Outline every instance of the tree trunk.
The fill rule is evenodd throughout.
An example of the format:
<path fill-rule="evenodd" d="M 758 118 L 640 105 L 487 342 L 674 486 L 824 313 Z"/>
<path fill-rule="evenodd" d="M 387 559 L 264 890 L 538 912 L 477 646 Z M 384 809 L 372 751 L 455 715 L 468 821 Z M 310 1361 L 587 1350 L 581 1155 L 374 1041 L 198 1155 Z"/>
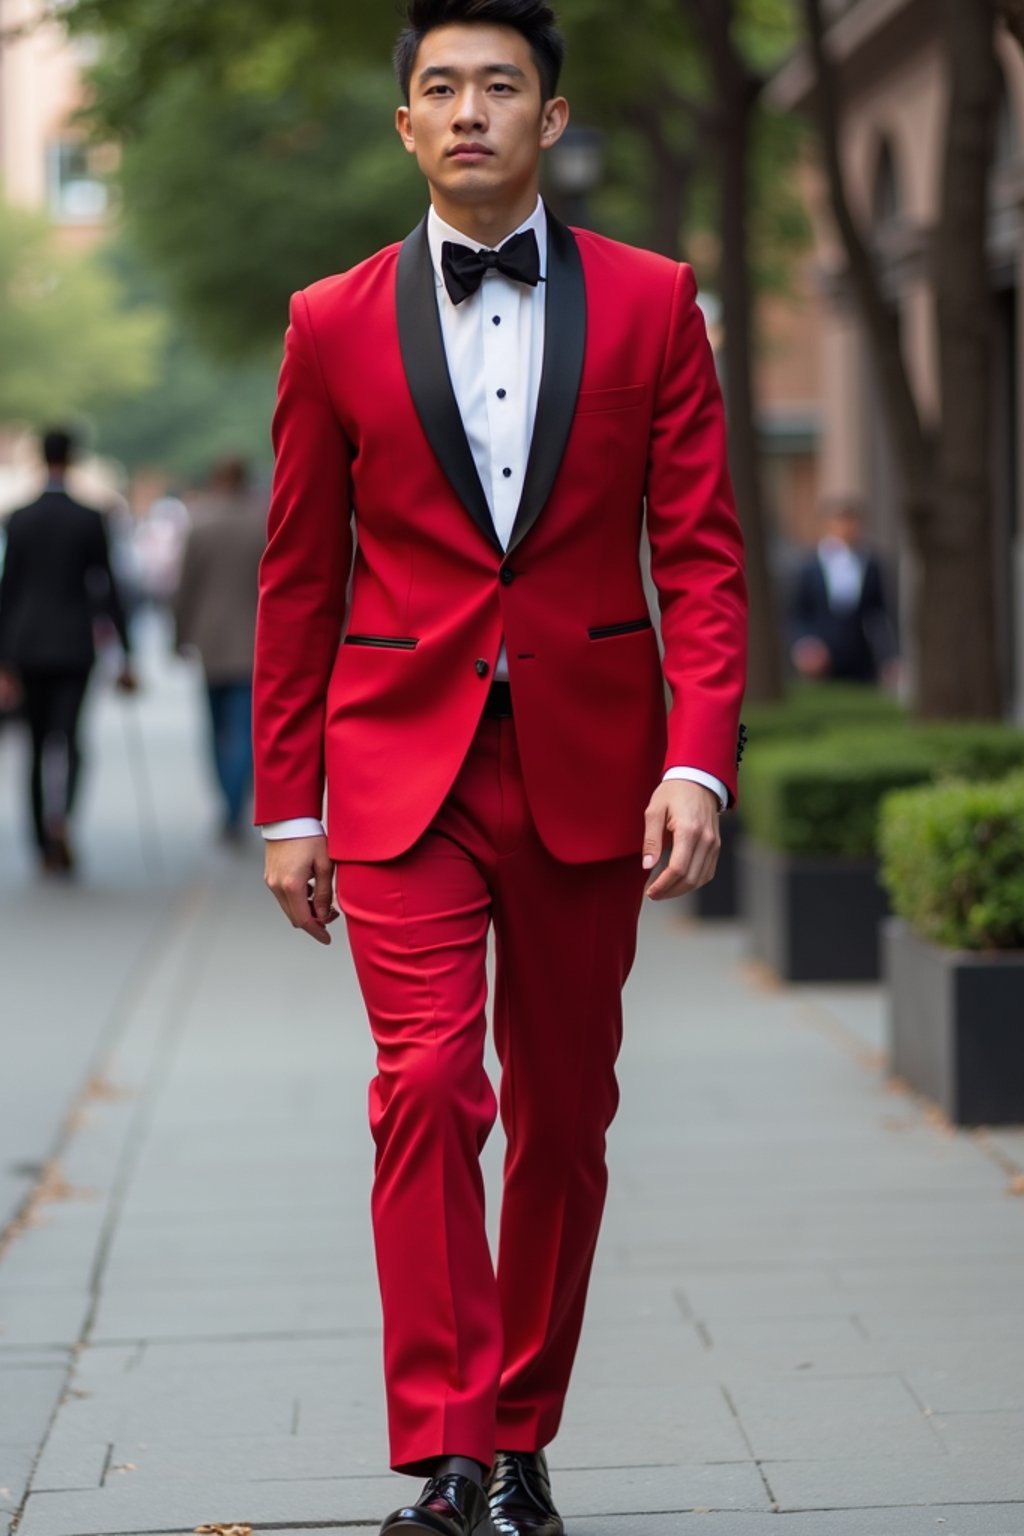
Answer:
<path fill-rule="evenodd" d="M 951 87 L 944 169 L 943 206 L 934 257 L 942 410 L 937 505 L 925 552 L 917 608 L 917 634 L 922 659 L 919 710 L 924 716 L 1000 716 L 1002 703 L 996 634 L 992 467 L 992 358 L 993 307 L 986 256 L 987 195 L 994 144 L 994 121 L 999 79 L 994 46 L 995 14 L 993 0 L 941 0 Z"/>
<path fill-rule="evenodd" d="M 728 417 L 730 465 L 745 542 L 750 606 L 750 655 L 747 696 L 752 703 L 779 701 L 783 692 L 783 636 L 774 577 L 771 570 L 760 471 L 760 448 L 757 431 L 752 373 L 753 341 L 753 304 L 749 234 L 751 121 L 760 86 L 747 68 L 732 36 L 733 0 L 691 0 L 706 43 L 714 81 L 715 109 L 712 125 L 719 161 L 721 254 L 720 281 L 725 338 L 723 380 Z"/>
<path fill-rule="evenodd" d="M 1024 48 L 1024 0 L 998 0 L 998 11 L 1006 27 L 1015 38 L 1022 48 Z"/>
<path fill-rule="evenodd" d="M 749 180 L 750 102 L 741 110 L 728 112 L 721 139 L 721 234 L 720 281 L 725 332 L 724 387 L 728 413 L 731 469 L 745 537 L 750 598 L 750 651 L 748 697 L 758 703 L 781 699 L 783 638 L 776 587 L 770 565 L 761 483 L 760 452 L 752 376 L 753 314 L 749 252 Z"/>
<path fill-rule="evenodd" d="M 995 0 L 942 0 L 952 87 L 947 145 L 943 212 L 934 247 L 942 409 L 942 427 L 934 432 L 923 425 L 900 348 L 898 328 L 886 302 L 873 255 L 851 211 L 841 165 L 837 80 L 825 47 L 822 0 L 803 0 L 808 42 L 816 73 L 815 110 L 833 215 L 846 251 L 849 281 L 861 314 L 881 391 L 902 489 L 902 515 L 917 567 L 913 617 L 918 666 L 916 712 L 929 717 L 993 716 L 1000 712 L 993 593 L 989 424 L 991 380 L 988 338 L 991 310 L 985 263 L 985 207 L 992 148 L 994 80 L 985 59 L 991 60 Z"/>
<path fill-rule="evenodd" d="M 649 248 L 678 261 L 683 230 L 689 207 L 697 159 L 695 151 L 681 151 L 672 143 L 666 130 L 665 118 L 672 109 L 667 102 L 652 98 L 635 103 L 628 114 L 628 122 L 644 139 L 651 163 L 650 214 L 647 237 Z M 694 132 L 701 126 L 695 123 Z"/>

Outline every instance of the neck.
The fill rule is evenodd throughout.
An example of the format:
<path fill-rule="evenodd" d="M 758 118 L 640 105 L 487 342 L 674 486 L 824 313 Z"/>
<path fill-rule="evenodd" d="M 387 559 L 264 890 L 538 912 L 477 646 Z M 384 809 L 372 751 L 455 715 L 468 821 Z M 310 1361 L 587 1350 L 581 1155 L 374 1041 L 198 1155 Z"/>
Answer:
<path fill-rule="evenodd" d="M 535 182 L 513 202 L 505 201 L 486 204 L 471 204 L 463 202 L 453 202 L 436 189 L 431 188 L 431 200 L 436 213 L 446 223 L 470 239 L 488 248 L 495 248 L 529 218 L 536 209 L 539 185 Z"/>

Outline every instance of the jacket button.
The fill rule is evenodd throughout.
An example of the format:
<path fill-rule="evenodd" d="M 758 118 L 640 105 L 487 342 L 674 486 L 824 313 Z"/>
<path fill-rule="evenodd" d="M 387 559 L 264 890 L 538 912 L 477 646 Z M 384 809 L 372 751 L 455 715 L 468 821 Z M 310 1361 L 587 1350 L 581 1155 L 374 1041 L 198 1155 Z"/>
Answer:
<path fill-rule="evenodd" d="M 503 585 L 510 586 L 516 580 L 516 572 L 509 567 L 503 567 L 500 572 L 500 580 Z"/>
<path fill-rule="evenodd" d="M 481 658 L 476 661 L 475 666 L 476 675 L 481 678 L 486 678 L 490 671 L 490 666 L 488 662 Z"/>

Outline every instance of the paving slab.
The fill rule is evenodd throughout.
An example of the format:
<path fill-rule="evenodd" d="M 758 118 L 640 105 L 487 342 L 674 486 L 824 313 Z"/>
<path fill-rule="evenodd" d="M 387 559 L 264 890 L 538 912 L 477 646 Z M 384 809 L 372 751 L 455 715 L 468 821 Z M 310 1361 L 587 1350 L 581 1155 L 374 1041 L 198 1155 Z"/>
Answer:
<path fill-rule="evenodd" d="M 739 1512 L 729 1515 L 713 1512 L 694 1514 L 681 1512 L 670 1515 L 574 1521 L 567 1536 L 1020 1536 L 1024 1505 L 1004 1505 L 951 1506 L 884 1510 L 868 1508 L 858 1510 L 757 1515 Z"/>
<path fill-rule="evenodd" d="M 80 1290 L 50 1291 L 40 1288 L 7 1288 L 0 1282 L 0 1345 L 46 1346 L 73 1345 L 78 1341 L 91 1305 L 91 1295 Z"/>
<path fill-rule="evenodd" d="M 62 1365 L 48 1368 L 7 1369 L 0 1380 L 0 1448 L 14 1446 L 37 1446 L 42 1440 L 50 1419 L 54 1402 L 63 1388 L 67 1375 L 66 1367 Z"/>
<path fill-rule="evenodd" d="M 743 1383 L 731 1389 L 730 1397 L 756 1458 L 766 1461 L 794 1458 L 828 1460 L 845 1456 L 886 1458 L 898 1444 L 902 1455 L 922 1457 L 944 1455 L 944 1448 L 905 1383 L 896 1376 L 823 1378 L 802 1377 Z"/>
<path fill-rule="evenodd" d="M 17 1512 L 27 1489 L 36 1453 L 35 1446 L 0 1445 L 0 1512 L 13 1515 Z"/>
<path fill-rule="evenodd" d="M 1024 1504 L 1024 1457 L 1007 1458 L 998 1448 L 991 1454 L 921 1456 L 916 1454 L 841 1458 L 830 1460 L 769 1461 L 762 1464 L 764 1472 L 780 1509 L 855 1509 L 955 1503 Z"/>

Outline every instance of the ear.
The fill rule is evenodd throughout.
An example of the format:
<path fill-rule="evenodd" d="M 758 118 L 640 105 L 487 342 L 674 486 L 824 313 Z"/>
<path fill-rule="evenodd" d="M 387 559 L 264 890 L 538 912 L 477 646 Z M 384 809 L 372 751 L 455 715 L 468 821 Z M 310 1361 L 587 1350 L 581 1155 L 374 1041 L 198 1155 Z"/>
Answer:
<path fill-rule="evenodd" d="M 569 108 L 567 100 L 563 97 L 556 97 L 545 103 L 542 113 L 540 145 L 543 150 L 549 149 L 561 138 L 569 121 Z"/>
<path fill-rule="evenodd" d="M 396 110 L 395 127 L 407 152 L 411 154 L 415 154 L 415 140 L 412 128 L 410 108 L 404 104 Z"/>

